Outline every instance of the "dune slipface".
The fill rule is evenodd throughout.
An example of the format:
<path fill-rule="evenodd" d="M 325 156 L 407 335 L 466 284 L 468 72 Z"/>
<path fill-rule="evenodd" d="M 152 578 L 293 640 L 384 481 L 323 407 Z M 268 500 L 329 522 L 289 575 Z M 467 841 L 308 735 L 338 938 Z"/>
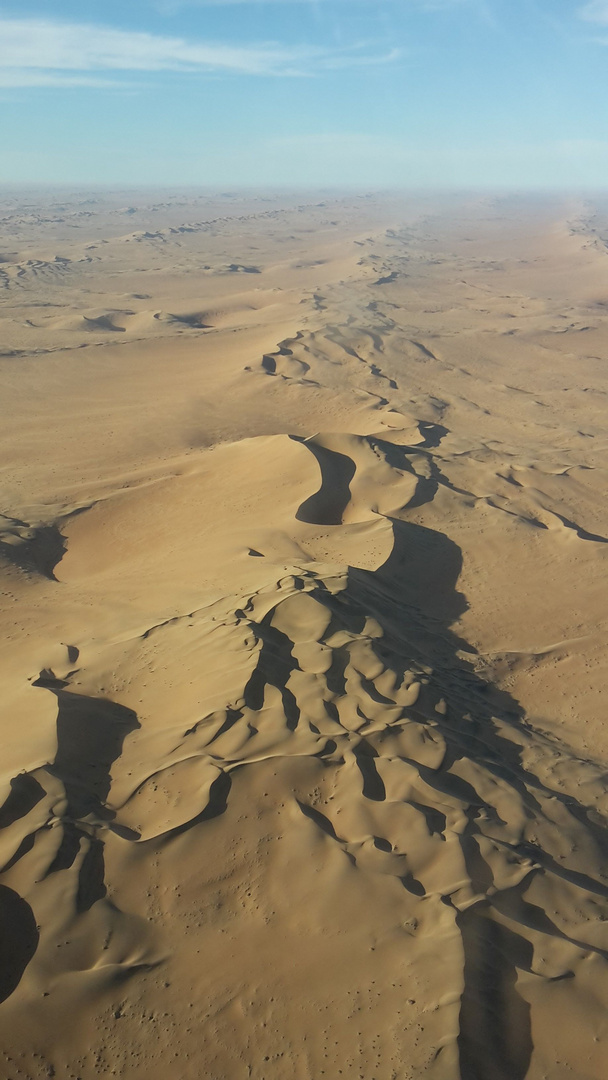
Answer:
<path fill-rule="evenodd" d="M 40 200 L 39 213 L 6 198 L 0 273 L 2 402 L 0 548 L 3 704 L 0 785 L 0 1075 L 12 1080 L 109 1076 L 195 1080 L 605 1080 L 608 1057 L 608 739 L 604 722 L 608 536 L 606 449 L 608 205 L 569 199 L 437 198 L 168 197 L 134 199 L 119 193 L 88 200 L 86 223 L 74 231 L 80 204 Z"/>

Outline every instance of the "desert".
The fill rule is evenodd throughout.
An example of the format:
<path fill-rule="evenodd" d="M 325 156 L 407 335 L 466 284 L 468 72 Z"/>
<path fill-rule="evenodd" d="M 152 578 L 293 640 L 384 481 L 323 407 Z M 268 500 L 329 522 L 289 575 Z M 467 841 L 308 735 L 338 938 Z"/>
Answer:
<path fill-rule="evenodd" d="M 0 1077 L 10 1080 L 89 1080 L 99 1076 L 162 1080 L 605 1080 L 608 1070 L 608 730 L 606 723 L 608 610 L 608 201 L 602 195 L 367 191 L 202 191 L 170 189 L 8 191 L 0 195 L 0 594 L 2 717 L 0 788 Z"/>

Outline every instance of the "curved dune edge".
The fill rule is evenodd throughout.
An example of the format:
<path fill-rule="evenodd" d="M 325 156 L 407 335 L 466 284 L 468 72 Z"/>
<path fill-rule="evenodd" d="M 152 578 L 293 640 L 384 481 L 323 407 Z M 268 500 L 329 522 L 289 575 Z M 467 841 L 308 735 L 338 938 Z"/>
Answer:
<path fill-rule="evenodd" d="M 114 419 L 126 454 L 121 474 L 95 396 L 79 421 L 82 462 L 68 445 L 46 507 L 35 491 L 44 470 L 24 469 L 30 487 L 0 521 L 2 572 L 19 605 L 20 629 L 8 635 L 7 700 L 13 702 L 0 807 L 0 1045 L 8 1075 L 167 1076 L 234 1078 L 348 1077 L 516 1080 L 601 1080 L 605 1071 L 608 938 L 606 747 L 571 748 L 559 713 L 526 711 L 518 694 L 560 693 L 550 676 L 598 643 L 591 593 L 601 579 L 607 531 L 588 494 L 599 480 L 576 415 L 558 411 L 556 389 L 516 387 L 510 332 L 487 377 L 484 362 L 458 355 L 460 337 L 413 327 L 404 281 L 409 239 L 395 228 L 353 240 L 344 224 L 343 248 L 364 247 L 354 279 L 333 278 L 331 258 L 290 261 L 302 302 L 298 325 L 268 344 L 271 328 L 248 325 L 237 345 L 227 335 L 223 367 L 206 328 L 198 341 L 172 338 L 172 376 L 166 354 L 111 344 L 85 375 L 122 388 Z M 556 318 L 543 301 L 514 291 L 482 300 L 496 338 L 516 317 L 521 350 L 529 321 L 543 320 L 530 347 L 541 355 Z M 201 228 L 118 236 L 111 249 L 193 260 Z M 179 445 L 191 423 L 184 400 L 203 366 L 210 441 Z M 550 584 L 563 577 L 563 606 L 585 588 L 589 625 L 557 625 Z M 576 232 L 551 232 L 551 266 L 581 256 Z M 462 319 L 460 262 L 442 285 L 452 327 Z M 509 591 L 533 604 L 514 639 Z M 265 262 L 228 262 L 224 252 L 217 276 L 223 282 Z M 322 290 L 297 284 L 312 267 L 328 277 Z M 162 455 L 144 433 L 162 415 Z M 64 357 L 63 394 L 72 372 L 82 402 L 70 346 Z M 429 220 L 422 218 L 416 253 L 427 252 Z M 183 318 L 154 320 L 180 336 Z M 49 381 L 49 415 L 61 402 Z M 417 290 L 433 264 L 421 261 Z M 199 316 L 213 304 L 181 307 Z M 584 426 L 599 425 L 589 405 Z M 445 243 L 450 223 L 434 226 Z M 505 565 L 516 558 L 522 581 Z"/>

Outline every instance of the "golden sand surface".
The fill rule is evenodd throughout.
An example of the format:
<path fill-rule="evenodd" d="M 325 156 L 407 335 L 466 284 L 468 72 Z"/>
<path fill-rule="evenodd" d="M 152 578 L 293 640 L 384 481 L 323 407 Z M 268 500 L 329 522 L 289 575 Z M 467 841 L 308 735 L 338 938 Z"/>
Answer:
<path fill-rule="evenodd" d="M 0 1077 L 4 1080 L 340 1080 L 604 1080 L 608 1074 L 608 665 L 608 199 L 572 197 L 109 193 L 5 194 L 0 199 L 0 518 L 2 745 L 0 776 Z"/>

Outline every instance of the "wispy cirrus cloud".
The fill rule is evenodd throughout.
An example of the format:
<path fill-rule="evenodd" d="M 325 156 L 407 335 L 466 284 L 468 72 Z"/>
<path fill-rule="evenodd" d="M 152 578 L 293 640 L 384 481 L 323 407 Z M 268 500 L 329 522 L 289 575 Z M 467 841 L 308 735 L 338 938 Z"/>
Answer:
<path fill-rule="evenodd" d="M 585 4 L 578 12 L 579 16 L 584 20 L 602 25 L 608 25 L 608 0 L 593 0 Z"/>
<path fill-rule="evenodd" d="M 259 8 L 268 4 L 277 5 L 299 5 L 303 7 L 321 4 L 328 7 L 333 6 L 340 8 L 355 7 L 360 11 L 366 8 L 373 9 L 379 6 L 386 8 L 391 6 L 401 8 L 405 7 L 430 12 L 436 12 L 467 7 L 486 10 L 487 0 L 154 0 L 153 6 L 161 15 L 173 15 L 186 8 L 201 7 L 214 7 L 236 5 L 255 7 Z"/>
<path fill-rule="evenodd" d="M 380 54 L 360 45 L 344 49 L 326 49 L 311 46 L 291 47 L 273 43 L 243 46 L 116 29 L 111 27 L 34 18 L 22 19 L 0 18 L 0 86 L 84 86 L 95 87 L 116 85 L 115 81 L 99 76 L 105 72 L 157 72 L 216 73 L 263 76 L 305 76 L 337 67 L 387 62 L 397 59 L 400 53 L 396 48 Z M 97 76 L 85 75 L 97 71 Z"/>
<path fill-rule="evenodd" d="M 186 7 L 221 6 L 236 4 L 252 6 L 261 6 L 265 4 L 316 4 L 335 5 L 355 7 L 373 7 L 379 3 L 398 6 L 434 11 L 466 6 L 479 7 L 485 0 L 155 0 L 154 7 L 158 10 L 170 13 Z"/>
<path fill-rule="evenodd" d="M 73 74 L 64 75 L 56 72 L 38 71 L 31 69 L 4 69 L 0 68 L 0 89 L 39 88 L 68 88 L 75 87 L 101 89 L 131 89 L 133 84 L 126 80 L 120 80 L 104 77 Z"/>
<path fill-rule="evenodd" d="M 254 8 L 260 12 L 269 7 L 276 7 L 323 8 L 330 9 L 336 17 L 346 18 L 347 14 L 354 11 L 358 15 L 366 13 L 375 14 L 392 10 L 398 12 L 409 11 L 413 13 L 425 13 L 431 15 L 445 14 L 459 10 L 463 12 L 469 11 L 487 23 L 495 25 L 495 17 L 492 0 L 151 0 L 153 8 L 162 16 L 171 17 L 187 9 L 200 8 L 225 8 L 233 6 Z"/>

